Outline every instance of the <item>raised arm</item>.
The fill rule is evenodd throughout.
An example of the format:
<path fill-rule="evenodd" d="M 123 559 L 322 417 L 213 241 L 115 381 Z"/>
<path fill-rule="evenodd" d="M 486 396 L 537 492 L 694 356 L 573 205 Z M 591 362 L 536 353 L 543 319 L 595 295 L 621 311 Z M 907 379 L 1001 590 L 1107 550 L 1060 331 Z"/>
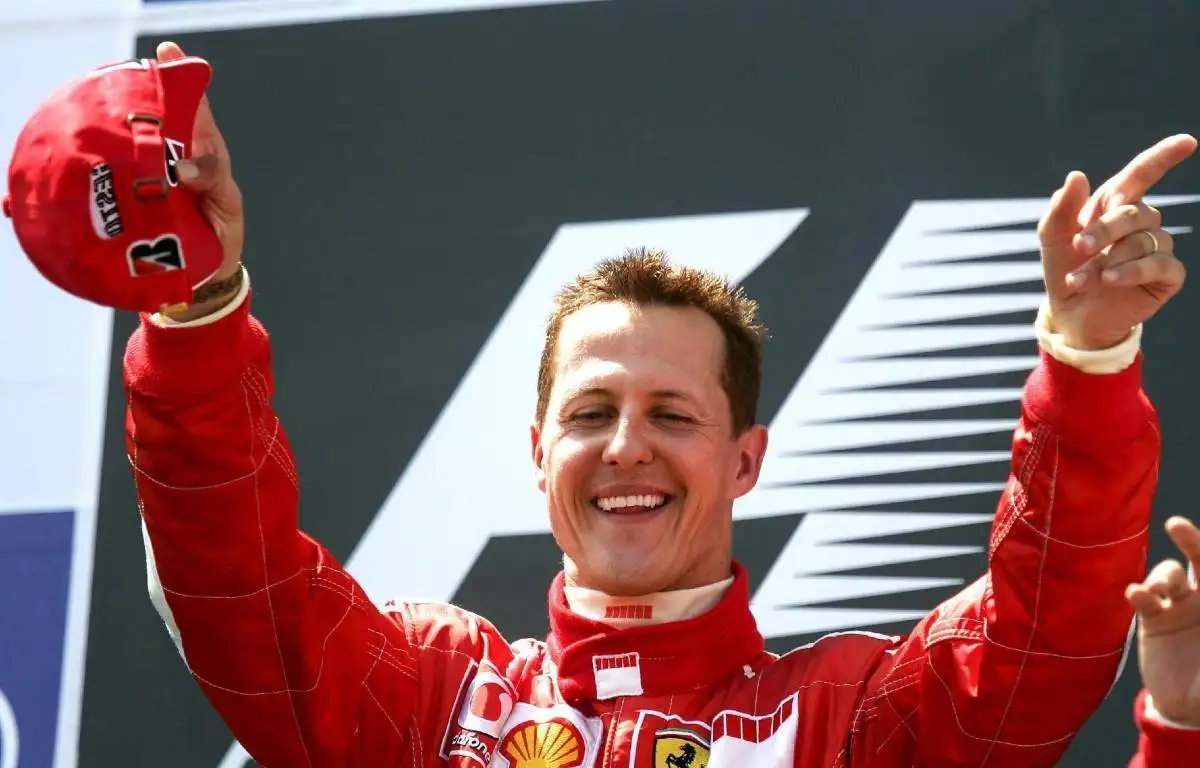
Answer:
<path fill-rule="evenodd" d="M 380 735 L 392 732 L 372 697 L 386 702 L 391 714 L 406 720 L 416 698 L 415 669 L 403 630 L 373 609 L 364 594 L 322 547 L 297 530 L 298 479 L 286 436 L 271 407 L 273 384 L 267 333 L 251 316 L 245 289 L 226 315 L 211 315 L 194 327 L 167 327 L 157 318 L 145 317 L 127 345 L 125 364 L 128 395 L 127 444 L 141 511 L 151 598 L 191 674 L 241 743 L 262 764 L 326 765 L 352 748 L 351 740 L 361 725 Z M 400 755 L 399 734 L 392 742 L 375 744 L 381 754 Z M 377 664 L 385 651 L 396 660 L 392 665 Z"/>
<path fill-rule="evenodd" d="M 1014 433 L 1011 474 L 998 505 L 990 539 L 987 573 L 924 619 L 872 679 L 864 713 L 872 715 L 865 735 L 856 740 L 852 765 L 909 764 L 919 757 L 946 766 L 994 764 L 1053 767 L 1116 680 L 1132 625 L 1132 610 L 1122 597 L 1125 586 L 1144 571 L 1147 530 L 1158 465 L 1159 438 L 1155 413 L 1140 392 L 1140 359 L 1118 374 L 1100 375 L 1079 371 L 1045 353 L 1026 386 L 1019 425 Z"/>
<path fill-rule="evenodd" d="M 220 136 L 205 106 L 197 127 L 200 163 L 179 163 L 180 179 L 203 194 L 209 218 L 225 246 L 225 262 L 216 277 L 197 294 L 206 297 L 175 318 L 144 314 L 127 347 L 124 366 L 128 403 L 126 426 L 128 452 L 139 500 L 151 597 L 191 674 L 242 745 L 261 764 L 286 766 L 425 765 L 444 750 L 439 741 L 469 665 L 487 655 L 503 670 L 512 653 L 490 624 L 448 606 L 399 604 L 380 611 L 326 549 L 298 529 L 299 478 L 285 432 L 272 406 L 274 390 L 270 340 L 265 329 L 250 313 L 250 280 L 241 266 L 241 204 Z M 164 45 L 160 57 L 182 56 L 175 46 Z"/>
<path fill-rule="evenodd" d="M 150 595 L 190 672 L 240 742 L 261 765 L 410 765 L 440 748 L 438 741 L 469 663 L 488 655 L 501 670 L 512 654 L 491 625 L 448 606 L 404 604 L 381 612 L 325 549 L 297 528 L 299 480 L 285 432 L 272 408 L 273 382 L 268 334 L 249 312 L 249 286 L 244 283 L 235 298 L 220 310 L 183 326 L 146 316 L 128 343 L 125 366 L 128 395 L 127 441 L 144 527 Z"/>
<path fill-rule="evenodd" d="M 1135 202 L 1099 208 L 1093 221 L 1083 210 L 1089 194 L 1083 174 L 1071 173 L 1039 228 L 1048 299 L 1037 321 L 1041 359 L 1026 385 L 1013 448 L 1009 479 L 998 503 L 989 544 L 987 574 L 938 607 L 892 652 L 870 682 L 862 713 L 863 731 L 852 738 L 852 764 L 1020 765 L 1034 767 L 1056 765 L 1073 738 L 1111 689 L 1125 656 L 1133 628 L 1133 610 L 1124 598 L 1124 588 L 1144 574 L 1149 524 L 1159 465 L 1160 439 L 1157 416 L 1141 387 L 1140 325 L 1182 284 L 1182 271 L 1157 212 L 1139 201 L 1146 189 L 1196 148 L 1190 137 L 1173 137 L 1144 154 L 1096 193 L 1108 199 L 1120 194 Z"/>

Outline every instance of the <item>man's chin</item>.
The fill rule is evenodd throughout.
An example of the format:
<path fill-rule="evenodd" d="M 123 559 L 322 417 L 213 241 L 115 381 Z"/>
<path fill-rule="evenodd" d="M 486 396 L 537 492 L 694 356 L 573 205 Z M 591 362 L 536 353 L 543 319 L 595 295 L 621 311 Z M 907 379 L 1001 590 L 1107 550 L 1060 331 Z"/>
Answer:
<path fill-rule="evenodd" d="M 575 579 L 580 586 L 588 586 L 611 596 L 639 596 L 662 591 L 671 580 L 653 565 L 670 556 L 650 551 L 625 550 L 618 555 L 604 555 L 593 559 L 592 566 L 583 571 L 576 570 Z"/>

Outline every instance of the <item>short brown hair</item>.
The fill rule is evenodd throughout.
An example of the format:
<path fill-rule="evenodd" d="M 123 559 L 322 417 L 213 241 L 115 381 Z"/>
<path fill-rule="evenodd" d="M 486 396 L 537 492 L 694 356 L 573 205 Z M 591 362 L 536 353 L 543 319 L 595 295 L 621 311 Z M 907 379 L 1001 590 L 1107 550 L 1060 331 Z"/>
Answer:
<path fill-rule="evenodd" d="M 620 301 L 639 306 L 661 306 L 692 307 L 702 310 L 715 320 L 724 335 L 724 357 L 722 385 L 730 403 L 733 432 L 739 434 L 756 424 L 761 381 L 763 346 L 767 330 L 759 321 L 757 303 L 746 296 L 742 288 L 716 273 L 672 264 L 664 251 L 635 247 L 620 257 L 603 260 L 593 269 L 578 276 L 559 291 L 547 323 L 538 376 L 537 423 L 544 423 L 554 378 L 555 355 L 563 321 L 569 315 L 585 307 L 607 301 Z"/>

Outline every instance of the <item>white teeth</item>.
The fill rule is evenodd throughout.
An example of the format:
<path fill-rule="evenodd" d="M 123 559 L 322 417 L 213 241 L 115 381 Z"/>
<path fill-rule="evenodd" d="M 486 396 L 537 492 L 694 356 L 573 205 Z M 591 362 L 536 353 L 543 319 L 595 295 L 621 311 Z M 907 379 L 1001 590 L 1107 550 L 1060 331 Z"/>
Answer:
<path fill-rule="evenodd" d="M 616 509 L 638 507 L 651 509 L 664 505 L 666 497 L 660 494 L 646 494 L 642 495 L 611 497 L 604 497 L 597 500 L 597 504 L 603 511 L 610 511 Z"/>

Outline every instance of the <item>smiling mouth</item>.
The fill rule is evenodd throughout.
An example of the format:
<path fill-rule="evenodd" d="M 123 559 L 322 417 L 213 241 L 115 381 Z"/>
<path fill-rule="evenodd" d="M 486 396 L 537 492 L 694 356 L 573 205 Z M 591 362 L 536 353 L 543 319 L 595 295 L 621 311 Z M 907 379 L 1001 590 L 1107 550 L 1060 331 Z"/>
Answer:
<path fill-rule="evenodd" d="M 660 509 L 670 503 L 675 497 L 665 494 L 644 494 L 642 495 L 607 497 L 597 497 L 592 499 L 592 505 L 601 511 L 616 514 L 632 514 L 648 512 Z"/>

